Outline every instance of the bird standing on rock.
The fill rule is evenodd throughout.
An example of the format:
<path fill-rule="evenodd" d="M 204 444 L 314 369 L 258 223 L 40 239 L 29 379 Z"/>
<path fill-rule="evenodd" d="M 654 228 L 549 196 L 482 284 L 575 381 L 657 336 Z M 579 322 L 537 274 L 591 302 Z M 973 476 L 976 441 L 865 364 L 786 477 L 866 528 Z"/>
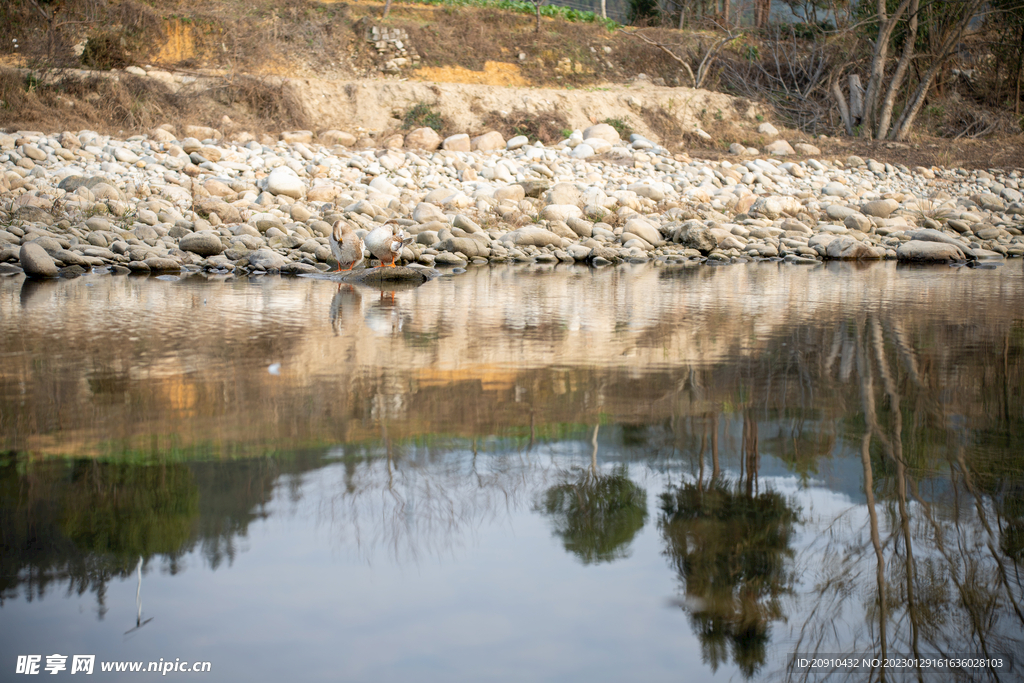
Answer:
<path fill-rule="evenodd" d="M 334 225 L 329 239 L 331 251 L 338 263 L 337 272 L 341 271 L 344 264 L 344 270 L 351 270 L 363 260 L 363 242 L 358 236 L 350 224 L 343 220 L 337 220 Z"/>
<path fill-rule="evenodd" d="M 382 266 L 394 267 L 394 262 L 403 247 L 412 241 L 412 237 L 406 238 L 400 225 L 392 223 L 386 223 L 369 232 L 365 237 L 364 244 L 372 255 L 380 261 Z"/>

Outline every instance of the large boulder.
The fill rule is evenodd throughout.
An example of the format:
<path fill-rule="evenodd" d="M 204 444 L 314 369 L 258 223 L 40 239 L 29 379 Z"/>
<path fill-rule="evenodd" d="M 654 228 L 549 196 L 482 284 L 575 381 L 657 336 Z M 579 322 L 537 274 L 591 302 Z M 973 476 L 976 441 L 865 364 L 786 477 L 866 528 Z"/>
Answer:
<path fill-rule="evenodd" d="M 267 179 L 267 188 L 270 193 L 274 195 L 283 195 L 291 197 L 295 199 L 301 199 L 305 193 L 305 184 L 290 167 L 282 166 L 273 170 L 269 175 Z"/>
<path fill-rule="evenodd" d="M 703 254 L 707 254 L 717 247 L 718 243 L 710 228 L 704 225 L 695 222 L 683 229 L 678 234 L 678 241 L 685 247 L 695 249 Z"/>
<path fill-rule="evenodd" d="M 461 133 L 463 134 L 455 134 L 444 139 L 442 146 L 443 150 L 462 152 L 471 152 L 471 141 L 468 134 Z"/>
<path fill-rule="evenodd" d="M 654 246 L 661 246 L 664 242 L 661 234 L 658 228 L 644 218 L 635 218 L 627 221 L 624 227 L 624 233 L 631 233 L 639 237 L 648 243 Z"/>
<path fill-rule="evenodd" d="M 597 138 L 604 140 L 613 145 L 619 144 L 621 139 L 616 129 L 610 125 L 605 123 L 599 123 L 586 128 L 583 132 L 583 139 Z"/>
<path fill-rule="evenodd" d="M 471 149 L 474 151 L 488 151 L 501 150 L 505 149 L 506 142 L 502 135 L 496 131 L 491 131 L 480 136 L 476 137 L 471 140 Z"/>
<path fill-rule="evenodd" d="M 558 247 L 562 246 L 563 238 L 552 232 L 543 228 L 532 226 L 528 226 L 509 232 L 501 236 L 500 241 L 508 242 L 517 246 L 528 246 L 530 245 L 540 247 L 552 245 Z"/>
<path fill-rule="evenodd" d="M 898 261 L 905 262 L 949 262 L 966 260 L 964 253 L 956 245 L 946 243 L 913 239 L 900 245 L 896 251 Z"/>
<path fill-rule="evenodd" d="M 49 278 L 56 277 L 59 271 L 53 259 L 42 246 L 34 242 L 29 242 L 21 246 L 19 257 L 20 264 L 28 278 Z"/>
<path fill-rule="evenodd" d="M 405 138 L 405 146 L 409 148 L 426 150 L 431 151 L 435 150 L 442 144 L 442 139 L 438 133 L 433 129 L 428 127 L 423 127 L 412 130 Z"/>
<path fill-rule="evenodd" d="M 885 258 L 885 249 L 877 248 L 848 236 L 840 236 L 828 243 L 826 250 L 826 258 L 838 260 L 871 260 Z"/>
<path fill-rule="evenodd" d="M 181 250 L 193 253 L 205 257 L 219 255 L 224 251 L 224 247 L 220 239 L 218 234 L 211 231 L 203 231 L 189 234 L 181 238 L 178 245 Z"/>

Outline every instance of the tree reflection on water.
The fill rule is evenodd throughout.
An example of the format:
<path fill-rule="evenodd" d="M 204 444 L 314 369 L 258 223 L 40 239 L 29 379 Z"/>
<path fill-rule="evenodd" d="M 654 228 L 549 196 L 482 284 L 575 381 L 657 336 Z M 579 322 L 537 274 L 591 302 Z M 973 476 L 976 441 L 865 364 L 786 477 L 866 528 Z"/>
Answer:
<path fill-rule="evenodd" d="M 599 472 L 597 465 L 597 444 L 598 426 L 593 429 L 591 463 L 589 469 L 581 469 L 564 473 L 561 482 L 546 490 L 537 508 L 553 520 L 554 534 L 562 540 L 566 550 L 574 555 L 585 565 L 611 561 L 628 556 L 630 543 L 645 524 L 648 515 L 646 491 L 629 479 L 627 465 L 616 465 L 610 473 Z"/>
<path fill-rule="evenodd" d="M 783 495 L 770 490 L 754 494 L 754 480 L 731 482 L 715 475 L 707 484 L 700 480 L 671 487 L 662 495 L 659 525 L 666 544 L 666 553 L 682 584 L 685 596 L 683 604 L 701 644 L 702 658 L 715 671 L 731 657 L 746 678 L 752 678 L 766 662 L 771 622 L 785 619 L 781 604 L 781 597 L 792 592 L 794 581 L 790 560 L 793 556 L 790 542 L 799 513 Z M 747 462 L 756 462 L 755 451 L 748 451 Z"/>

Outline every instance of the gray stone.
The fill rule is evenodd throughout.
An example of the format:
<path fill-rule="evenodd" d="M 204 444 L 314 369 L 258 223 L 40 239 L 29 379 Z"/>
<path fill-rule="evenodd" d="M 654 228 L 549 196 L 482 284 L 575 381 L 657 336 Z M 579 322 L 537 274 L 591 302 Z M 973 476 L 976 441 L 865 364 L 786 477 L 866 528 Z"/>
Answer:
<path fill-rule="evenodd" d="M 460 252 L 468 257 L 482 257 L 486 258 L 490 255 L 490 251 L 488 247 L 480 241 L 472 238 L 451 237 L 440 242 L 436 247 L 439 250 L 453 253 Z"/>
<path fill-rule="evenodd" d="M 848 236 L 839 236 L 828 244 L 826 248 L 826 254 L 827 258 L 839 260 L 867 260 L 884 258 L 885 254 L 884 249 L 876 249 L 865 243 Z"/>
<path fill-rule="evenodd" d="M 946 243 L 913 239 L 898 246 L 896 250 L 897 260 L 903 262 L 942 262 L 961 261 L 966 259 L 965 254 L 955 245 Z"/>
<path fill-rule="evenodd" d="M 912 240 L 932 242 L 945 243 L 956 247 L 960 250 L 961 244 L 957 239 L 938 230 L 930 229 L 918 229 L 904 233 Z"/>
<path fill-rule="evenodd" d="M 679 234 L 679 243 L 688 248 L 694 249 L 706 255 L 718 246 L 717 240 L 708 227 L 695 222 Z"/>
<path fill-rule="evenodd" d="M 261 248 L 248 255 L 248 260 L 250 265 L 255 268 L 269 271 L 276 270 L 280 270 L 288 261 L 281 255 L 269 248 Z"/>
<path fill-rule="evenodd" d="M 845 226 L 849 229 L 867 233 L 871 231 L 873 225 L 867 217 L 859 213 L 852 213 L 843 220 Z"/>
<path fill-rule="evenodd" d="M 647 183 L 634 183 L 627 186 L 627 190 L 635 192 L 638 196 L 645 197 L 653 201 L 658 202 L 662 201 L 665 197 L 665 193 L 662 189 Z"/>
<path fill-rule="evenodd" d="M 540 197 L 552 187 L 551 182 L 547 180 L 538 179 L 536 180 L 526 180 L 518 184 L 523 188 L 523 189 L 526 196 L 536 198 Z"/>
<path fill-rule="evenodd" d="M 658 246 L 665 244 L 659 229 L 646 220 L 641 218 L 636 218 L 627 221 L 624 227 L 624 233 L 628 232 L 639 237 L 651 245 Z"/>
<path fill-rule="evenodd" d="M 171 258 L 159 257 L 146 258 L 144 262 L 152 272 L 179 272 L 181 269 L 181 264 Z"/>
<path fill-rule="evenodd" d="M 868 202 L 861 206 L 861 213 L 870 216 L 881 218 L 888 218 L 892 212 L 896 210 L 899 206 L 898 202 L 892 199 L 881 199 Z"/>
<path fill-rule="evenodd" d="M 568 227 L 578 236 L 582 238 L 588 238 L 593 236 L 593 223 L 590 222 L 581 218 L 571 217 L 565 221 Z"/>
<path fill-rule="evenodd" d="M 222 254 L 225 249 L 220 239 L 218 234 L 208 231 L 203 231 L 189 234 L 181 238 L 178 245 L 180 249 L 206 257 Z"/>
<path fill-rule="evenodd" d="M 29 242 L 21 246 L 19 257 L 19 262 L 26 275 L 32 278 L 48 278 L 57 277 L 58 269 L 53 259 L 42 246 L 34 242 Z"/>
<path fill-rule="evenodd" d="M 27 205 L 19 208 L 15 211 L 13 216 L 15 220 L 31 223 L 43 223 L 49 226 L 56 223 L 56 219 L 48 212 L 40 208 L 33 206 Z"/>
<path fill-rule="evenodd" d="M 511 232 L 507 233 L 500 238 L 500 242 L 507 242 L 517 246 L 537 246 L 539 247 L 552 245 L 557 247 L 561 247 L 563 238 L 550 231 L 543 228 L 532 226 L 527 226 Z"/>

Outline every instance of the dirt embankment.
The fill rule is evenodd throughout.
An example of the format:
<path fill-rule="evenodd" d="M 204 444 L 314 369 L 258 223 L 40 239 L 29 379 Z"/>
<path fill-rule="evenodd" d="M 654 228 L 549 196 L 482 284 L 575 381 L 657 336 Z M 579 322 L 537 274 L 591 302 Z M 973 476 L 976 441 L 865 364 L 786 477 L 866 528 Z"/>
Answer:
<path fill-rule="evenodd" d="M 657 142 L 674 134 L 678 138 L 694 135 L 706 120 L 728 121 L 738 126 L 755 127 L 758 108 L 753 104 L 719 93 L 696 89 L 659 87 L 640 82 L 632 85 L 611 85 L 589 89 L 566 90 L 453 83 L 429 83 L 412 81 L 362 80 L 344 83 L 320 80 L 292 80 L 287 85 L 292 88 L 310 120 L 316 121 L 319 126 L 347 129 L 358 127 L 378 133 L 402 126 L 402 114 L 418 104 L 423 104 L 438 112 L 450 132 L 480 132 L 493 127 L 501 127 L 500 120 L 525 122 L 543 117 L 559 118 L 568 129 L 582 128 L 611 119 Z"/>
<path fill-rule="evenodd" d="M 0 128 L 140 133 L 166 123 L 275 135 L 283 130 L 338 128 L 379 137 L 410 126 L 409 112 L 420 107 L 442 134 L 499 130 L 507 137 L 522 133 L 549 142 L 571 129 L 606 120 L 670 147 L 709 157 L 726 154 L 730 142 L 761 149 L 771 139 L 757 133 L 758 122 L 771 119 L 789 141 L 811 141 L 812 133 L 836 134 L 825 121 L 823 129 L 801 134 L 772 117 L 770 107 L 716 92 L 725 87 L 712 72 L 703 91 L 687 88 L 691 78 L 663 50 L 598 24 L 543 19 L 539 33 L 532 17 L 501 10 L 436 7 L 395 2 L 388 19 L 380 19 L 384 3 L 365 0 L 251 0 L 242 6 L 233 0 L 82 0 L 68 5 L 82 16 L 66 17 L 57 36 L 26 3 L 0 3 L 0 24 L 10 29 L 11 41 L 0 41 Z M 857 154 L 914 165 L 1019 166 L 1024 158 L 1022 137 L 955 141 L 919 135 L 909 144 L 815 137 L 812 142 L 829 155 Z M 698 55 L 721 38 L 716 34 L 645 28 L 646 35 L 671 45 L 678 54 Z M 738 55 L 756 54 L 757 36 L 741 33 L 726 49 Z M 40 66 L 60 67 L 41 79 Z M 85 76 L 72 72 L 84 65 L 91 69 Z"/>

